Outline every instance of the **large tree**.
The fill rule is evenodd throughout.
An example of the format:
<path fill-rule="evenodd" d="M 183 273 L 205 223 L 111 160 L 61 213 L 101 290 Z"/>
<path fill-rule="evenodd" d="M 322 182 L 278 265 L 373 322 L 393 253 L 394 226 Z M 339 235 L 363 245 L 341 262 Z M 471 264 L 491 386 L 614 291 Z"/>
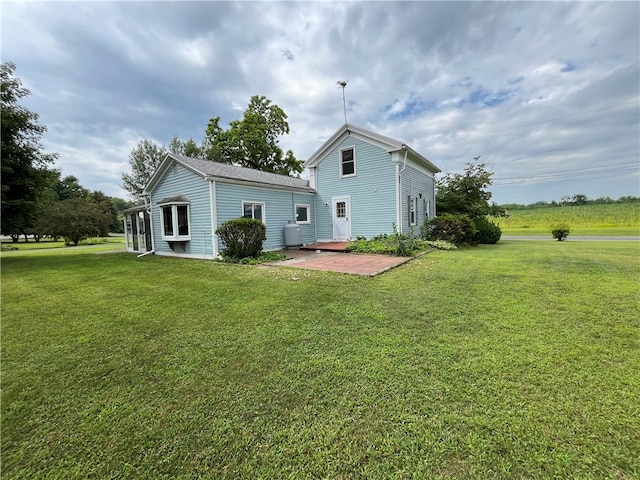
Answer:
<path fill-rule="evenodd" d="M 149 140 L 141 140 L 131 152 L 129 156 L 129 161 L 131 168 L 131 174 L 123 174 L 123 187 L 135 201 L 141 201 L 143 197 L 142 192 L 153 174 L 167 154 L 167 149 L 163 146 Z"/>
<path fill-rule="evenodd" d="M 107 236 L 112 218 L 108 206 L 101 202 L 97 203 L 88 197 L 77 197 L 54 203 L 45 208 L 40 217 L 36 229 L 43 235 L 49 235 L 53 237 L 64 237 L 67 244 L 77 245 L 82 240 L 90 236 Z"/>
<path fill-rule="evenodd" d="M 491 177 L 493 173 L 486 170 L 485 165 L 475 163 L 468 163 L 463 174 L 448 174 L 436 183 L 436 207 L 438 216 L 445 213 L 466 215 L 473 219 L 491 213 L 489 202 L 492 195 L 487 189 L 492 183 Z"/>
<path fill-rule="evenodd" d="M 207 159 L 226 163 L 230 163 L 264 171 L 286 175 L 297 175 L 303 171 L 303 162 L 295 158 L 293 152 L 289 150 L 285 153 L 279 145 L 279 137 L 290 132 L 286 114 L 282 109 L 264 96 L 253 96 L 250 101 L 242 119 L 232 121 L 228 130 L 220 128 L 220 117 L 215 117 L 210 120 L 206 129 L 203 150 Z"/>
<path fill-rule="evenodd" d="M 56 188 L 56 192 L 60 201 L 66 200 L 72 198 L 87 198 L 90 194 L 89 190 L 81 186 L 77 177 L 69 175 L 57 182 Z"/>
<path fill-rule="evenodd" d="M 15 64 L 9 62 L 0 64 L 1 87 L 0 85 L 1 107 L 0 136 L 1 142 L 1 233 L 9 235 L 16 241 L 19 235 L 27 233 L 35 224 L 43 191 L 50 187 L 57 173 L 46 167 L 58 157 L 56 153 L 44 153 L 40 141 L 47 128 L 38 123 L 39 116 L 19 104 L 19 101 L 30 94 L 29 90 L 23 87 L 21 80 L 14 76 Z"/>

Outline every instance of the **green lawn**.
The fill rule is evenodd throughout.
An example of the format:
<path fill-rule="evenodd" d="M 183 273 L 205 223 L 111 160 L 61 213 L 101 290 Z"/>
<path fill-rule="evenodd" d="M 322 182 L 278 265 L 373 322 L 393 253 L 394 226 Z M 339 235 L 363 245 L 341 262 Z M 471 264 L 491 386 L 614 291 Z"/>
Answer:
<path fill-rule="evenodd" d="M 113 236 L 105 237 L 94 237 L 86 239 L 80 242 L 78 246 L 66 246 L 64 240 L 54 241 L 50 239 L 42 239 L 36 243 L 31 236 L 29 242 L 25 242 L 22 236 L 19 242 L 15 243 L 10 240 L 4 240 L 1 242 L 2 252 L 27 251 L 50 249 L 54 248 L 61 249 L 67 249 L 71 252 L 79 247 L 91 247 L 95 250 L 107 250 L 120 249 L 124 250 L 125 240 L 124 235 L 113 234 Z"/>
<path fill-rule="evenodd" d="M 256 267 L 128 254 L 2 254 L 2 478 L 369 478 L 557 478 L 640 479 L 640 248 L 636 242 L 589 242 L 503 241 L 496 245 L 430 253 L 376 278 L 283 268 Z"/>

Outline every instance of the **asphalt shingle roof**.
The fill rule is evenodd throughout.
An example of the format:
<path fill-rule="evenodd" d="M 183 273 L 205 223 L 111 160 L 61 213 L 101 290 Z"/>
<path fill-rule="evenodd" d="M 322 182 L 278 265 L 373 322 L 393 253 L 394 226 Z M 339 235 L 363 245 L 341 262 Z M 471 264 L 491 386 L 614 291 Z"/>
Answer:
<path fill-rule="evenodd" d="M 168 154 L 173 158 L 188 167 L 206 177 L 213 177 L 224 179 L 243 181 L 312 192 L 315 192 L 309 185 L 308 180 L 256 170 L 244 167 L 195 158 L 188 157 L 176 154 Z"/>

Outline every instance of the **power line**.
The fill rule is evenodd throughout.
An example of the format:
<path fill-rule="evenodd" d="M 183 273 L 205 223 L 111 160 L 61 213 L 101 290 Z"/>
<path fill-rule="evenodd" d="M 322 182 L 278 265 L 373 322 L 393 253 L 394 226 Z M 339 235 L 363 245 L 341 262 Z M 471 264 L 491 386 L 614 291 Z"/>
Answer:
<path fill-rule="evenodd" d="M 580 173 L 597 173 L 600 171 L 609 170 L 615 167 L 629 168 L 632 167 L 640 167 L 640 164 L 637 162 L 622 162 L 624 163 L 611 164 L 592 167 L 581 168 L 566 170 L 557 171 L 547 174 L 542 174 L 538 176 L 574 175 Z M 507 180 L 523 178 L 524 177 L 503 177 L 499 180 Z"/>
<path fill-rule="evenodd" d="M 640 170 L 637 165 L 636 165 L 617 168 L 610 168 L 593 171 L 587 171 L 574 173 L 552 174 L 545 174 L 527 177 L 517 177 L 501 179 L 495 179 L 495 185 L 504 185 L 524 183 L 536 183 L 553 181 L 566 179 L 570 178 L 598 176 L 602 178 L 614 176 L 629 172 L 640 172 Z"/>
<path fill-rule="evenodd" d="M 454 142 L 464 141 L 472 139 L 495 135 L 530 126 L 542 124 L 564 119 L 598 112 L 631 104 L 638 104 L 640 100 L 631 101 L 608 106 L 597 109 L 586 111 L 559 117 L 529 123 L 508 128 L 508 129 L 473 136 L 453 139 Z"/>

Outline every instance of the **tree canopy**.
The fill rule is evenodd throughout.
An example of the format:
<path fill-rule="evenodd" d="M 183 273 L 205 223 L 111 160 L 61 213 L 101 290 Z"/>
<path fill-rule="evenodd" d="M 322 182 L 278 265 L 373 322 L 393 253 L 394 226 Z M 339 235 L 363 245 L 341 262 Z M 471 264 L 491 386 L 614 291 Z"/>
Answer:
<path fill-rule="evenodd" d="M 466 215 L 473 219 L 491 213 L 491 207 L 489 201 L 492 195 L 487 189 L 492 183 L 491 177 L 493 173 L 486 170 L 485 164 L 468 163 L 463 174 L 448 174 L 436 182 L 436 207 L 438 215 L 446 213 Z"/>
<path fill-rule="evenodd" d="M 56 153 L 44 153 L 40 141 L 47 128 L 38 123 L 39 116 L 19 104 L 19 101 L 30 94 L 29 90 L 23 87 L 21 80 L 14 76 L 15 64 L 9 62 L 0 64 L 1 119 L 0 124 L 1 154 L 1 232 L 15 238 L 22 234 L 26 234 L 35 223 L 39 210 L 39 201 L 44 191 L 56 180 L 57 172 L 46 167 L 58 157 Z"/>
<path fill-rule="evenodd" d="M 103 202 L 95 202 L 89 197 L 75 197 L 48 205 L 40 217 L 36 228 L 41 235 L 49 235 L 53 237 L 63 237 L 68 244 L 76 245 L 82 240 L 90 236 L 107 236 L 112 220 L 112 213 L 110 209 L 110 204 Z"/>
<path fill-rule="evenodd" d="M 129 156 L 129 163 L 131 167 L 131 173 L 127 173 L 123 174 L 123 187 L 131 196 L 135 201 L 141 201 L 144 188 L 151 178 L 153 174 L 167 154 L 167 149 L 163 146 L 149 140 L 141 140 L 131 152 Z"/>
<path fill-rule="evenodd" d="M 303 172 L 303 161 L 297 159 L 291 150 L 284 152 L 279 145 L 279 137 L 289 133 L 288 117 L 282 109 L 264 96 L 252 96 L 242 119 L 232 121 L 227 131 L 221 127 L 219 116 L 211 118 L 206 126 L 204 140 L 200 146 L 191 138 L 184 142 L 175 134 L 166 147 L 149 140 L 141 140 L 129 154 L 130 173 L 123 174 L 123 187 L 135 201 L 142 201 L 142 191 L 168 152 L 251 168 L 278 174 L 296 176 Z"/>
<path fill-rule="evenodd" d="M 211 118 L 206 129 L 203 149 L 206 157 L 211 160 L 239 165 L 250 168 L 285 175 L 299 175 L 303 169 L 303 162 L 295 158 L 293 152 L 289 150 L 285 153 L 279 145 L 279 137 L 290 132 L 286 114 L 280 107 L 264 96 L 252 96 L 242 119 L 232 121 L 228 130 L 223 130 L 219 125 L 220 117 Z"/>

